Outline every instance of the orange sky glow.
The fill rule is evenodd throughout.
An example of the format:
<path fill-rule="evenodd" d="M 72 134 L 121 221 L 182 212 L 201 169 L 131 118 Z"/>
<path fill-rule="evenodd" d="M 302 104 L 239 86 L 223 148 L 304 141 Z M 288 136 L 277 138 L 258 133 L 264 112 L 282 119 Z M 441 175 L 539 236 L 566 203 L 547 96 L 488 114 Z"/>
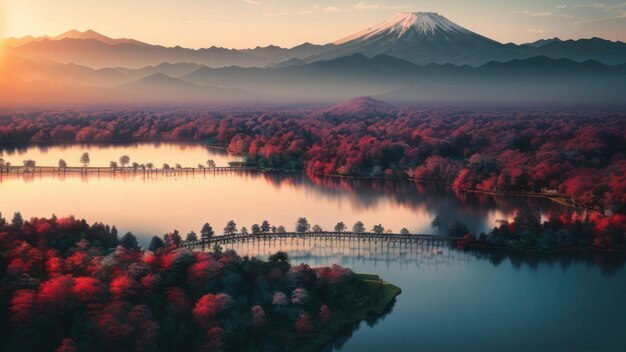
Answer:
<path fill-rule="evenodd" d="M 522 2 L 510 0 L 446 0 L 376 0 L 368 2 L 359 0 L 300 0 L 296 1 L 276 0 L 231 0 L 227 1 L 207 0 L 106 0 L 58 0 L 52 1 L 30 0 L 0 0 L 0 23 L 6 23 L 6 37 L 57 35 L 71 29 L 85 30 L 90 29 L 112 37 L 129 37 L 150 43 L 171 46 L 179 45 L 194 48 L 216 46 L 239 48 L 270 45 L 295 46 L 306 41 L 321 44 L 328 43 L 383 21 L 402 11 L 428 11 L 437 12 L 462 26 L 503 43 L 511 42 L 520 43 L 558 36 L 562 39 L 600 37 L 607 39 L 626 41 L 626 4 L 621 0 L 588 1 L 566 0 L 531 0 Z"/>

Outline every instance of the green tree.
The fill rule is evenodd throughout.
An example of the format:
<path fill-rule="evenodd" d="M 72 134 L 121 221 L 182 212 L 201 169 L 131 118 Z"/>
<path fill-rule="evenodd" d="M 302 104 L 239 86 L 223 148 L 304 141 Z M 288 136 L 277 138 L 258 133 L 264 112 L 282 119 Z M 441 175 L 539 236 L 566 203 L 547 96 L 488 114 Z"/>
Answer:
<path fill-rule="evenodd" d="M 170 234 L 170 240 L 173 246 L 174 246 L 177 248 L 179 248 L 182 243 L 182 238 L 178 230 L 174 230 L 173 233 Z"/>
<path fill-rule="evenodd" d="M 124 155 L 119 158 L 119 163 L 123 169 L 125 167 L 130 163 L 130 157 L 128 155 Z"/>
<path fill-rule="evenodd" d="M 541 230 L 541 216 L 540 212 L 537 208 L 531 207 L 523 207 L 518 210 L 514 218 L 515 227 L 517 232 L 528 231 L 534 234 L 538 234 Z"/>
<path fill-rule="evenodd" d="M 88 167 L 88 166 L 90 162 L 90 156 L 88 152 L 84 152 L 81 156 L 79 161 L 85 168 Z"/>
<path fill-rule="evenodd" d="M 111 227 L 111 238 L 113 239 L 114 245 L 118 243 L 118 231 L 115 225 Z"/>
<path fill-rule="evenodd" d="M 311 226 L 310 225 L 308 221 L 305 217 L 300 217 L 296 222 L 295 230 L 299 233 L 304 233 L 309 231 Z"/>
<path fill-rule="evenodd" d="M 260 228 L 262 233 L 269 233 L 271 229 L 270 223 L 266 220 L 263 220 Z"/>
<path fill-rule="evenodd" d="M 23 218 L 20 212 L 15 212 L 11 222 L 13 226 L 17 228 L 21 228 L 23 226 L 24 222 Z"/>
<path fill-rule="evenodd" d="M 231 235 L 236 233 L 237 231 L 237 227 L 236 223 L 232 220 L 229 220 L 223 230 L 225 235 Z"/>
<path fill-rule="evenodd" d="M 336 224 L 334 228 L 335 232 L 341 232 L 345 231 L 347 227 L 346 226 L 343 222 L 340 222 Z"/>
<path fill-rule="evenodd" d="M 376 234 L 383 234 L 385 231 L 384 227 L 380 224 L 376 225 L 374 225 L 372 229 L 372 232 Z"/>
<path fill-rule="evenodd" d="M 365 231 L 365 227 L 363 223 L 364 222 L 358 221 L 353 225 L 352 232 L 357 233 L 364 233 Z"/>
<path fill-rule="evenodd" d="M 214 231 L 210 224 L 209 223 L 205 223 L 202 227 L 200 231 L 202 241 L 207 241 L 211 239 L 214 235 Z"/>
<path fill-rule="evenodd" d="M 257 235 L 261 234 L 261 229 L 259 225 L 257 224 L 253 224 L 251 228 L 251 230 L 253 235 Z"/>
<path fill-rule="evenodd" d="M 286 252 L 282 251 L 279 251 L 269 256 L 268 261 L 271 262 L 286 262 L 289 260 L 288 255 Z"/>
<path fill-rule="evenodd" d="M 165 245 L 164 241 L 159 237 L 158 236 L 154 236 L 151 240 L 148 249 L 152 252 L 156 252 L 160 249 L 162 249 Z"/>
<path fill-rule="evenodd" d="M 197 234 L 193 231 L 190 231 L 186 236 L 185 242 L 194 242 L 198 240 Z"/>
<path fill-rule="evenodd" d="M 120 245 L 125 248 L 131 250 L 135 250 L 139 249 L 139 247 L 137 239 L 131 232 L 127 232 L 122 238 L 120 241 Z"/>
<path fill-rule="evenodd" d="M 244 227 L 242 227 L 240 231 L 242 233 L 240 234 L 244 236 L 248 236 L 248 234 L 249 234 L 247 229 L 244 225 Z"/>
<path fill-rule="evenodd" d="M 35 167 L 36 167 L 36 163 L 34 160 L 30 159 L 23 161 L 23 165 L 25 169 L 30 171 L 34 171 Z"/>
<path fill-rule="evenodd" d="M 67 164 L 65 160 L 63 159 L 59 159 L 58 164 L 59 169 L 61 169 L 65 170 L 67 168 Z"/>
<path fill-rule="evenodd" d="M 466 225 L 463 224 L 457 220 L 455 220 L 450 223 L 448 227 L 447 234 L 450 237 L 462 237 L 470 232 Z"/>

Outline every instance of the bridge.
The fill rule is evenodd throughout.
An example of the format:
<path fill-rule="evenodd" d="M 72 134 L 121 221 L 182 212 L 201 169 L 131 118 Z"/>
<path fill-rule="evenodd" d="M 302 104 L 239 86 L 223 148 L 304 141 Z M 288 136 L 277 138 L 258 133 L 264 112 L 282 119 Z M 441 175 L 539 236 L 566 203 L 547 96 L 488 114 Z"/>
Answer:
<path fill-rule="evenodd" d="M 416 244 L 423 244 L 435 246 L 441 246 L 452 243 L 460 239 L 455 237 L 434 235 L 430 234 L 409 234 L 387 233 L 380 234 L 368 232 L 359 233 L 355 232 L 350 232 L 326 231 L 324 232 L 292 232 L 274 233 L 246 234 L 238 233 L 218 236 L 214 236 L 208 239 L 193 241 L 186 241 L 180 245 L 184 248 L 210 248 L 215 245 L 223 245 L 239 243 L 258 242 L 281 239 L 286 240 L 292 240 L 296 239 L 322 241 L 341 241 L 375 243 L 387 244 L 389 246 Z"/>
<path fill-rule="evenodd" d="M 33 167 L 13 166 L 0 167 L 0 174 L 40 174 L 45 173 L 64 174 L 71 173 L 90 174 L 94 173 L 101 174 L 136 174 L 153 175 L 176 176 L 190 174 L 202 174 L 222 172 L 262 172 L 266 170 L 253 166 L 227 166 L 205 167 L 201 168 L 197 167 L 183 167 L 179 168 L 171 167 L 169 169 L 157 168 L 148 169 L 145 166 L 136 168 L 131 166 L 121 167 L 101 167 L 97 166 L 79 167 L 69 167 L 62 168 L 51 166 L 37 166 Z"/>

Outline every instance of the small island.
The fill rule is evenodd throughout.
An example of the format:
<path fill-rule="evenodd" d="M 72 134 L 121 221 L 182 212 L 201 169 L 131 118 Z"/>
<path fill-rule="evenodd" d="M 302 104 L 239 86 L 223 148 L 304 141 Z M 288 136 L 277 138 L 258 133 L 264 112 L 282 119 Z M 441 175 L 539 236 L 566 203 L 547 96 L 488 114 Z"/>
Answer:
<path fill-rule="evenodd" d="M 153 251 L 143 250 L 131 232 L 118 239 L 117 229 L 100 223 L 89 225 L 86 221 L 72 218 L 32 218 L 26 222 L 18 215 L 10 223 L 0 217 L 0 331 L 7 350 L 104 351 L 156 351 L 160 350 L 201 351 L 317 351 L 332 343 L 340 332 L 370 317 L 385 314 L 402 290 L 374 275 L 354 273 L 349 269 L 338 266 L 312 268 L 305 264 L 291 265 L 285 252 L 277 252 L 266 261 L 240 256 L 231 250 L 223 251 L 219 245 L 206 252 L 195 252 L 178 246 L 178 239 L 170 236 Z"/>

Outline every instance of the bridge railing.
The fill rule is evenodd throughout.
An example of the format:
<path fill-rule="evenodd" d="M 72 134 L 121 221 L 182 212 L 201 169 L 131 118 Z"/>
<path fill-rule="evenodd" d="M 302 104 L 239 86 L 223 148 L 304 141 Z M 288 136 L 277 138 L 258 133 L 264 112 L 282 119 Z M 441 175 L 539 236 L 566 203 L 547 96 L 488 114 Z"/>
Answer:
<path fill-rule="evenodd" d="M 460 238 L 455 237 L 426 234 L 421 234 L 379 233 L 365 232 L 361 233 L 353 232 L 339 232 L 329 231 L 327 232 L 295 232 L 273 233 L 243 234 L 239 233 L 214 236 L 209 239 L 193 241 L 185 241 L 181 246 L 185 248 L 192 248 L 216 244 L 234 242 L 241 240 L 258 239 L 302 238 L 329 239 L 369 239 L 387 241 L 412 241 L 419 240 L 445 242 L 459 240 Z"/>
<path fill-rule="evenodd" d="M 262 168 L 249 166 L 224 166 L 197 168 L 199 167 L 187 167 L 177 168 L 173 167 L 169 169 L 157 168 L 150 169 L 143 167 L 139 167 L 135 168 L 131 166 L 120 167 L 120 166 L 113 168 L 109 166 L 90 166 L 86 167 L 70 166 L 63 168 L 52 166 L 37 166 L 27 168 L 23 166 L 18 166 L 6 166 L 0 167 L 0 174 L 24 174 L 47 173 L 111 173 L 136 174 L 140 173 L 147 174 L 165 174 L 163 175 L 188 173 L 199 174 L 214 172 L 232 172 L 255 171 L 264 171 Z"/>

